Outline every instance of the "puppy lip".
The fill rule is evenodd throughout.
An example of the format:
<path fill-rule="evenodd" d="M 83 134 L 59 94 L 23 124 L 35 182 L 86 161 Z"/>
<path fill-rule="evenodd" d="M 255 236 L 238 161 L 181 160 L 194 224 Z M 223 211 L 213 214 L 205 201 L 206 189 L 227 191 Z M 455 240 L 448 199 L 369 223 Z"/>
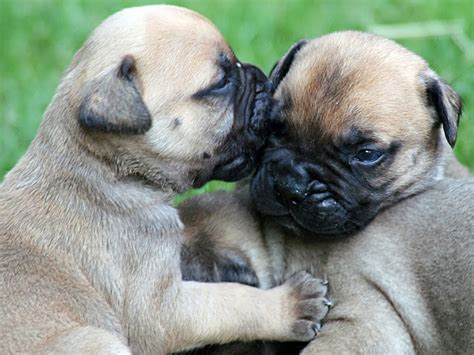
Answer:
<path fill-rule="evenodd" d="M 356 229 L 351 229 L 327 228 L 313 228 L 304 224 L 300 223 L 294 215 L 290 213 L 288 220 L 284 221 L 280 219 L 274 218 L 276 222 L 286 228 L 293 230 L 297 230 L 301 232 L 305 237 L 309 237 L 310 234 L 312 239 L 331 240 L 335 240 L 344 239 L 349 237 L 358 230 Z"/>
<path fill-rule="evenodd" d="M 358 226 L 352 224 L 348 225 L 345 220 L 333 223 L 329 222 L 325 227 L 324 222 L 320 225 L 313 225 L 299 216 L 298 211 L 301 207 L 300 204 L 296 205 L 293 205 L 289 202 L 284 204 L 272 198 L 270 202 L 267 201 L 267 205 L 273 205 L 277 204 L 283 207 L 285 205 L 286 213 L 279 212 L 274 214 L 274 210 L 267 208 L 259 208 L 257 202 L 257 210 L 264 215 L 267 216 L 283 227 L 293 231 L 298 231 L 306 237 L 313 239 L 330 240 L 347 238 L 359 230 Z M 334 199 L 329 195 L 325 193 L 324 194 L 312 194 L 307 197 L 310 198 L 316 195 L 317 200 L 312 202 L 322 206 L 334 203 Z"/>
<path fill-rule="evenodd" d="M 261 214 L 271 219 L 279 225 L 292 231 L 301 232 L 296 234 L 305 236 L 306 238 L 326 240 L 342 239 L 350 236 L 359 229 L 357 225 L 347 225 L 346 220 L 341 220 L 340 223 L 330 223 L 326 226 L 322 225 L 314 226 L 300 217 L 298 212 L 303 202 L 316 203 L 324 207 L 335 203 L 329 192 L 317 193 L 310 194 L 300 203 L 296 205 L 292 205 L 290 201 L 279 201 L 276 196 L 269 196 L 261 192 L 260 193 L 251 188 L 251 197 L 255 204 L 257 211 Z"/>
<path fill-rule="evenodd" d="M 192 188 L 199 188 L 203 186 L 204 184 L 210 180 L 207 176 L 198 174 L 195 178 L 192 183 Z"/>
<path fill-rule="evenodd" d="M 359 230 L 363 228 L 363 225 L 362 227 L 352 223 L 348 225 L 346 220 L 340 222 L 340 224 L 332 223 L 327 226 L 314 226 L 299 220 L 298 216 L 292 211 L 290 211 L 291 219 L 294 224 L 307 233 L 311 233 L 316 237 L 320 239 L 341 239 L 349 237 Z"/>
<path fill-rule="evenodd" d="M 262 211 L 260 210 L 262 209 L 257 207 L 257 211 L 258 210 L 263 214 L 270 217 L 281 217 L 290 216 L 290 210 L 286 209 L 285 210 L 285 211 L 276 212 L 272 210 L 273 211 Z M 283 205 L 280 206 L 283 207 Z"/>
<path fill-rule="evenodd" d="M 241 179 L 247 176 L 251 173 L 253 164 L 251 158 L 244 154 L 241 154 L 236 157 L 224 161 L 217 164 L 212 173 L 210 178 L 219 180 L 230 181 L 236 181 Z"/>

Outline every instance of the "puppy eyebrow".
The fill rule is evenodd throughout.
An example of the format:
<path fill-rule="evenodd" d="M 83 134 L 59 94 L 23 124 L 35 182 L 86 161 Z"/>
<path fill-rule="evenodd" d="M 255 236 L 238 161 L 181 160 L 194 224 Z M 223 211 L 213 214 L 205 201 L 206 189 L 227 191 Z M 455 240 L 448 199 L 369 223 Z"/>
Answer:
<path fill-rule="evenodd" d="M 389 142 L 381 142 L 380 138 L 374 132 L 370 130 L 363 130 L 356 127 L 352 127 L 348 134 L 344 135 L 342 139 L 342 143 L 340 146 L 342 150 L 350 150 L 355 147 L 364 145 L 368 145 L 368 147 L 373 147 L 377 149 L 382 150 L 391 155 L 397 152 L 400 148 L 402 144 L 399 140 L 393 140 Z"/>
<path fill-rule="evenodd" d="M 353 146 L 372 141 L 376 141 L 377 139 L 376 135 L 371 131 L 366 131 L 356 127 L 351 127 L 351 128 L 348 134 L 344 135 L 343 140 L 343 144 L 349 146 Z"/>

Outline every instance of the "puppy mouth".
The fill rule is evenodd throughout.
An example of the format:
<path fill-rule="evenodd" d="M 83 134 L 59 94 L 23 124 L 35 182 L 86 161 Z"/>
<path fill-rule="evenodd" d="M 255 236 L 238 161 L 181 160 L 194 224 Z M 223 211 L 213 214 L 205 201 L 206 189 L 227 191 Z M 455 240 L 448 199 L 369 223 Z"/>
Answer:
<path fill-rule="evenodd" d="M 258 212 L 276 223 L 298 235 L 314 239 L 329 240 L 341 239 L 350 236 L 364 227 L 368 224 L 369 219 L 360 219 L 358 214 L 354 214 L 352 208 L 346 209 L 343 204 L 330 190 L 327 185 L 320 181 L 314 182 L 297 163 L 288 164 L 285 168 L 271 163 L 263 163 L 251 180 L 250 191 L 251 198 Z M 296 190 L 304 192 L 294 194 Z M 278 155 L 278 159 L 285 159 Z"/>
<path fill-rule="evenodd" d="M 304 225 L 300 223 L 292 216 L 284 216 L 282 217 L 269 217 L 276 223 L 298 236 L 307 239 L 311 239 L 326 240 L 328 241 L 333 240 L 345 239 L 354 231 L 350 229 L 346 231 L 343 229 L 319 229 L 311 228 L 310 226 Z"/>
<path fill-rule="evenodd" d="M 328 240 L 341 239 L 346 237 L 360 228 L 350 223 L 344 223 L 344 218 L 334 220 L 333 215 L 321 216 L 321 209 L 317 207 L 308 208 L 310 214 L 314 216 L 319 214 L 318 219 L 319 223 L 314 223 L 308 222 L 308 217 L 301 214 L 301 207 L 297 206 L 292 206 L 291 201 L 284 204 L 279 201 L 268 198 L 266 203 L 262 204 L 261 201 L 256 204 L 258 212 L 272 220 L 283 227 L 299 235 L 314 238 L 315 236 L 319 239 Z"/>
<path fill-rule="evenodd" d="M 234 123 L 230 133 L 216 153 L 216 163 L 210 175 L 211 180 L 235 181 L 240 180 L 251 174 L 256 167 L 261 149 L 264 145 L 267 127 L 265 122 L 273 103 L 271 95 L 271 84 L 267 77 L 256 67 L 248 64 L 243 64 L 239 67 L 240 85 L 234 99 Z"/>
<path fill-rule="evenodd" d="M 347 237 L 356 232 L 362 228 L 358 223 L 354 223 L 347 218 L 343 217 L 334 218 L 334 214 L 331 213 L 327 214 L 319 207 L 309 205 L 306 212 L 304 208 L 297 206 L 292 206 L 290 201 L 287 206 L 277 201 L 273 201 L 273 210 L 269 213 L 268 209 L 263 213 L 262 208 L 257 205 L 257 210 L 262 214 L 275 222 L 285 228 L 300 236 L 327 240 L 342 239 Z M 314 222 L 315 219 L 319 222 Z"/>
<path fill-rule="evenodd" d="M 212 175 L 212 179 L 228 181 L 237 181 L 242 179 L 251 174 L 252 171 L 254 170 L 255 164 L 253 157 L 246 154 L 243 154 L 217 164 L 213 171 Z"/>

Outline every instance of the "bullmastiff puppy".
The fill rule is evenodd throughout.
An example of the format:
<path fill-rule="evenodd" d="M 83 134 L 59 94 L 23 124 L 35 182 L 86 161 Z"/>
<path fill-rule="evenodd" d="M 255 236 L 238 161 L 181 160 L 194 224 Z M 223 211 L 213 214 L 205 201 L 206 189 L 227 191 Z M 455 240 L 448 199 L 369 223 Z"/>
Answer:
<path fill-rule="evenodd" d="M 275 97 L 278 103 L 273 111 L 281 120 L 280 128 L 270 134 L 260 166 L 248 184 L 233 193 L 216 193 L 194 198 L 179 207 L 188 238 L 182 263 L 183 273 L 186 279 L 238 281 L 267 288 L 280 284 L 300 268 L 328 277 L 333 305 L 317 338 L 302 350 L 302 354 L 341 353 L 405 354 L 412 353 L 472 353 L 474 349 L 473 324 L 474 180 L 466 178 L 468 172 L 455 161 L 449 147 L 454 145 L 461 108 L 460 97 L 431 70 L 423 59 L 392 41 L 373 35 L 355 32 L 340 32 L 296 44 L 276 66 L 271 77 L 276 88 Z M 234 353 L 267 353 L 269 348 L 245 349 L 233 347 Z M 275 349 L 284 355 L 292 352 L 280 345 Z"/>
<path fill-rule="evenodd" d="M 153 6 L 124 10 L 110 17 L 97 28 L 76 55 L 61 81 L 36 137 L 25 154 L 0 187 L 0 330 L 0 353 L 162 354 L 207 344 L 251 339 L 310 340 L 317 331 L 316 324 L 327 308 L 324 296 L 327 286 L 303 271 L 273 290 L 262 290 L 242 285 L 183 282 L 180 271 L 180 254 L 183 226 L 176 210 L 169 204 L 175 194 L 213 179 L 236 180 L 252 171 L 255 154 L 262 142 L 263 116 L 271 98 L 266 77 L 255 67 L 240 63 L 215 27 L 201 16 L 185 9 L 167 6 Z"/>

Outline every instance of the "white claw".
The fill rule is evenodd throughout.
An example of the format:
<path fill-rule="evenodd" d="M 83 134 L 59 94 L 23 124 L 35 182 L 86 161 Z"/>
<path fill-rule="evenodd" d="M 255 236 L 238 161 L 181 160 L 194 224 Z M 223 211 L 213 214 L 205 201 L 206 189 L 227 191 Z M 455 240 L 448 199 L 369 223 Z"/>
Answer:
<path fill-rule="evenodd" d="M 330 300 L 326 299 L 323 301 L 326 306 L 330 308 L 334 305 L 333 304 Z"/>

